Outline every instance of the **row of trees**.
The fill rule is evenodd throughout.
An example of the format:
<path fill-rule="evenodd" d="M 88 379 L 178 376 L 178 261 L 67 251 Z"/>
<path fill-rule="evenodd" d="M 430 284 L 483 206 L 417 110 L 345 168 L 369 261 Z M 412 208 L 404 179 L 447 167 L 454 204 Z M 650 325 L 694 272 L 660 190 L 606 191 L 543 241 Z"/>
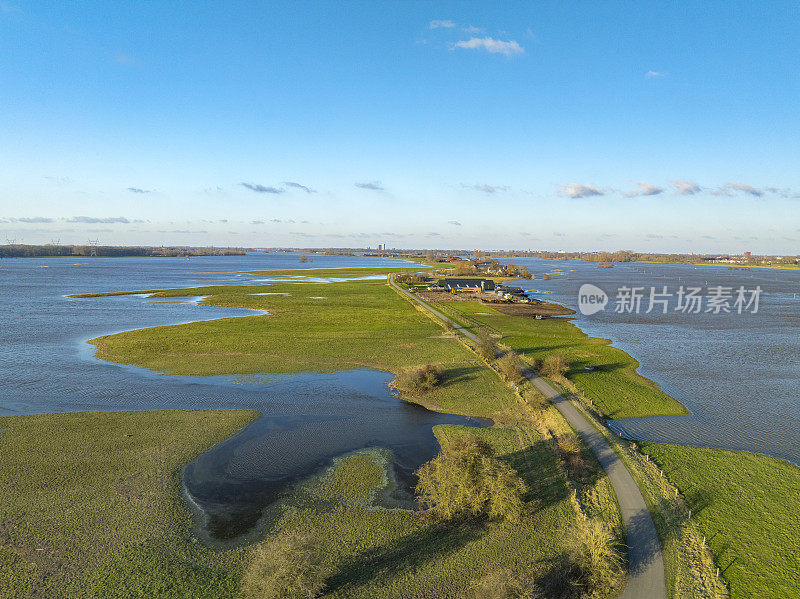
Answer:
<path fill-rule="evenodd" d="M 455 269 L 454 274 L 457 276 L 466 276 L 482 274 L 493 276 L 501 276 L 516 277 L 528 279 L 534 278 L 526 267 L 513 264 L 502 265 L 496 260 L 490 260 L 488 264 L 482 265 L 474 261 L 463 261 L 455 262 Z"/>

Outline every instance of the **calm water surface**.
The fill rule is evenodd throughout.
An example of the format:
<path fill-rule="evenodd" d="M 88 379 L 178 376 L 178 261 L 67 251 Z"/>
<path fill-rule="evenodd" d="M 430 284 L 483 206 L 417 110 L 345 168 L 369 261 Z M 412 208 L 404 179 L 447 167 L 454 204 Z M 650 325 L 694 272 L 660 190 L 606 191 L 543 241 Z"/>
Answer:
<path fill-rule="evenodd" d="M 687 406 L 691 415 L 617 420 L 609 424 L 619 433 L 632 438 L 652 441 L 739 449 L 768 454 L 800 464 L 800 270 L 730 270 L 725 266 L 702 266 L 632 263 L 615 265 L 614 269 L 598 269 L 595 263 L 579 261 L 549 261 L 530 259 L 509 259 L 504 261 L 527 265 L 537 279 L 523 282 L 525 287 L 537 290 L 532 296 L 577 308 L 578 288 L 584 283 L 594 283 L 612 298 L 605 311 L 588 317 L 577 315 L 575 323 L 589 335 L 610 339 L 642 363 L 639 372 L 660 384 L 664 390 Z M 686 314 L 674 312 L 674 297 L 668 314 L 622 314 L 613 312 L 614 296 L 621 285 L 645 287 L 648 295 L 651 285 L 675 294 L 680 286 L 762 287 L 761 305 L 757 314 Z M 548 281 L 541 280 L 541 273 L 564 272 Z"/>
<path fill-rule="evenodd" d="M 263 416 L 239 433 L 202 455 L 185 469 L 184 482 L 191 497 L 209 516 L 208 529 L 215 538 L 226 539 L 245 532 L 258 520 L 263 507 L 280 496 L 290 484 L 325 467 L 335 457 L 363 447 L 383 447 L 392 450 L 397 479 L 407 487 L 413 471 L 439 450 L 431 428 L 438 424 L 477 424 L 462 417 L 436 413 L 398 400 L 387 389 L 391 374 L 366 370 L 324 374 L 303 373 L 249 377 L 201 377 L 165 376 L 134 367 L 113 364 L 93 358 L 94 349 L 86 340 L 108 333 L 145 327 L 260 313 L 255 311 L 195 305 L 196 298 L 148 299 L 142 295 L 78 299 L 64 297 L 73 293 L 238 284 L 263 284 L 264 277 L 239 276 L 236 271 L 299 268 L 298 255 L 255 254 L 241 257 L 167 258 L 61 258 L 4 260 L 0 265 L 0 415 L 95 410 L 137 410 L 203 408 L 242 408 L 259 410 Z M 324 267 L 398 265 L 397 261 L 322 256 L 305 267 Z"/>

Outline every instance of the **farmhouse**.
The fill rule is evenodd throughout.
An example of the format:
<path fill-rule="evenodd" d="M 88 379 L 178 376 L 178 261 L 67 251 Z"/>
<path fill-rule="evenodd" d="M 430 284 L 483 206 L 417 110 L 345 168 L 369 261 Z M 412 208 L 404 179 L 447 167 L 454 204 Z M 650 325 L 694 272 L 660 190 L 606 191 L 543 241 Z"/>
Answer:
<path fill-rule="evenodd" d="M 447 291 L 472 291 L 476 292 L 489 291 L 494 289 L 494 282 L 488 279 L 468 278 L 450 278 L 439 280 L 436 286 Z"/>

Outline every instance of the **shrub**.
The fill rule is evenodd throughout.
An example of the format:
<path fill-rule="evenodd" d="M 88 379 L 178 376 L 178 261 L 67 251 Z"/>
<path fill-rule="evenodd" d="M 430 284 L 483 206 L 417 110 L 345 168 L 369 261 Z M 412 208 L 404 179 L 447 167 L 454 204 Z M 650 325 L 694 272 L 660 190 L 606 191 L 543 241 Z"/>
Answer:
<path fill-rule="evenodd" d="M 519 381 L 523 378 L 523 371 L 526 367 L 518 355 L 513 351 L 508 351 L 500 358 L 496 362 L 498 368 L 503 375 L 510 381 L 515 383 Z"/>
<path fill-rule="evenodd" d="M 442 383 L 444 372 L 443 368 L 437 365 L 429 364 L 415 368 L 404 370 L 394 378 L 393 385 L 398 391 L 411 395 L 423 395 L 429 393 L 438 387 Z"/>
<path fill-rule="evenodd" d="M 569 369 L 570 364 L 566 357 L 560 354 L 551 354 L 544 359 L 542 363 L 539 371 L 543 376 L 553 378 L 563 377 Z"/>
<path fill-rule="evenodd" d="M 588 474 L 589 469 L 583 457 L 581 443 L 577 436 L 573 434 L 562 434 L 557 437 L 557 441 L 559 452 L 570 477 L 576 479 L 584 479 Z"/>
<path fill-rule="evenodd" d="M 243 577 L 242 590 L 245 599 L 313 599 L 321 593 L 327 573 L 322 565 L 322 555 L 309 535 L 296 532 L 291 533 L 281 533 L 261 544 L 254 550 L 252 559 Z"/>
<path fill-rule="evenodd" d="M 498 351 L 497 343 L 490 337 L 482 336 L 477 343 L 476 350 L 479 355 L 484 359 L 488 361 L 492 361 L 496 358 Z"/>
<path fill-rule="evenodd" d="M 623 561 L 617 549 L 617 538 L 606 524 L 596 520 L 588 520 L 578 524 L 569 548 L 556 560 L 542 584 L 545 595 L 565 599 L 580 599 L 610 595 L 609 591 L 618 586 L 622 579 L 623 569 Z"/>
<path fill-rule="evenodd" d="M 490 447 L 472 437 L 449 444 L 436 458 L 421 467 L 417 472 L 419 479 L 416 491 L 420 503 L 431 510 L 434 515 L 444 520 L 454 520 L 474 518 L 483 516 L 497 520 L 518 520 L 522 513 L 523 503 L 522 499 L 527 490 L 527 485 L 509 465 L 493 456 Z"/>

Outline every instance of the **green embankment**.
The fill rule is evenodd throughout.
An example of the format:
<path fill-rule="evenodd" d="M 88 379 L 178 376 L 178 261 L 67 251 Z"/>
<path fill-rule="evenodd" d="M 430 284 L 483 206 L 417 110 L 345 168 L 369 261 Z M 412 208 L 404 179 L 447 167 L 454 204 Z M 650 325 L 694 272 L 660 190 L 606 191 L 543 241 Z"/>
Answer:
<path fill-rule="evenodd" d="M 198 411 L 82 413 L 0 417 L 0 598 L 35 597 L 231 597 L 236 591 L 245 551 L 214 552 L 190 541 L 190 515 L 180 495 L 179 469 L 195 456 L 225 438 L 255 417 L 255 412 L 226 410 Z"/>
<path fill-rule="evenodd" d="M 508 316 L 478 302 L 440 302 L 441 307 L 481 326 L 502 334 L 501 342 L 529 359 L 544 358 L 551 354 L 563 354 L 572 364 L 567 377 L 610 418 L 621 418 L 668 414 L 687 414 L 685 407 L 660 389 L 658 385 L 635 372 L 640 364 L 625 352 L 610 345 L 610 340 L 590 337 L 584 333 L 567 318 L 547 318 L 538 320 L 525 316 Z M 584 369 L 587 362 L 595 368 L 591 371 Z M 489 317 L 478 313 L 490 313 Z"/>
<path fill-rule="evenodd" d="M 735 599 L 755 599 L 800 597 L 800 469 L 786 462 L 771 457 L 742 452 L 647 443 L 643 448 L 687 498 L 687 502 L 692 509 L 692 516 L 702 529 L 724 576 L 729 583 L 731 597 Z"/>

